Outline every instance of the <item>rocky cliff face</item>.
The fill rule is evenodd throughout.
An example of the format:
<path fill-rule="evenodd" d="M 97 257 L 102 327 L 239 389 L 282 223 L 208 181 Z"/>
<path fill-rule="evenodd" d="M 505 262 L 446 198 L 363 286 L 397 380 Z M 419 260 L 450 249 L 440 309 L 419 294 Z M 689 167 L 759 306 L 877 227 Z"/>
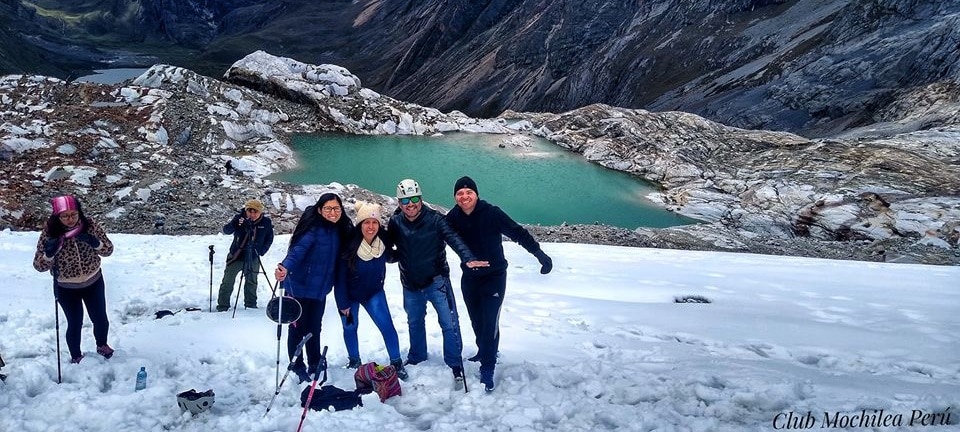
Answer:
<path fill-rule="evenodd" d="M 41 56 L 57 70 L 68 70 L 83 62 L 120 64 L 145 60 L 120 51 L 148 54 L 213 75 L 257 48 L 293 58 L 345 66 L 364 80 L 366 87 L 395 98 L 448 111 L 456 109 L 474 116 L 495 116 L 505 110 L 562 112 L 595 103 L 658 111 L 673 110 L 689 112 L 732 126 L 797 132 L 805 136 L 823 136 L 874 123 L 898 111 L 891 106 L 933 86 L 953 89 L 960 81 L 960 3 L 950 0 L 713 0 L 628 2 L 596 0 L 577 3 L 536 0 L 382 0 L 309 2 L 249 0 L 206 1 L 182 0 L 82 3 L 46 0 L 43 14 L 21 0 L 5 0 L 0 5 L 19 18 L 10 22 L 7 44 L 23 44 L 37 55 L 6 60 L 5 70 L 20 72 Z M 934 127 L 939 123 L 930 119 L 919 126 Z M 114 20 L 116 32 L 104 23 Z M 95 28 L 100 46 L 93 46 Z M 144 43 L 120 44 L 130 39 Z M 101 46 L 114 39 L 113 48 Z M 960 99 L 953 90 L 947 98 Z"/>

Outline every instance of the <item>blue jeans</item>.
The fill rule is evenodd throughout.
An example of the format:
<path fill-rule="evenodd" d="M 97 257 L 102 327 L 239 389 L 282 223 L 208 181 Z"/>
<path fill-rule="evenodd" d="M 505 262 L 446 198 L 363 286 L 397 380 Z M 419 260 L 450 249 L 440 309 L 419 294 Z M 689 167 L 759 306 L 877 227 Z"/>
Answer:
<path fill-rule="evenodd" d="M 414 363 L 423 361 L 427 359 L 427 342 L 425 325 L 426 305 L 428 301 L 432 304 L 438 316 L 438 321 L 442 331 L 444 363 L 452 368 L 462 368 L 462 342 L 459 326 L 459 322 L 453 290 L 449 278 L 438 275 L 431 284 L 422 290 L 413 291 L 404 287 L 403 292 L 404 308 L 407 315 L 410 340 L 410 347 L 407 360 Z"/>
<path fill-rule="evenodd" d="M 343 337 L 348 352 L 348 356 L 352 359 L 359 359 L 358 328 L 359 320 L 358 311 L 361 304 L 374 322 L 383 337 L 390 361 L 400 360 L 398 335 L 393 323 L 386 299 L 385 292 L 381 290 L 367 301 L 362 303 L 353 301 L 350 308 L 351 323 L 347 324 L 346 316 L 340 316 L 343 327 Z"/>

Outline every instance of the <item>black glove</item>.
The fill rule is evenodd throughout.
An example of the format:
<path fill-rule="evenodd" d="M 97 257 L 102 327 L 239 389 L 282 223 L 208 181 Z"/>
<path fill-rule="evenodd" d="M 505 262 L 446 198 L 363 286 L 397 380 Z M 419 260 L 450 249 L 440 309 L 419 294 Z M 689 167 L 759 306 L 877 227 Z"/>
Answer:
<path fill-rule="evenodd" d="M 48 238 L 44 243 L 43 248 L 44 252 L 47 257 L 53 257 L 57 252 L 60 246 L 60 238 Z"/>
<path fill-rule="evenodd" d="M 541 265 L 540 274 L 547 274 L 551 271 L 553 266 L 552 259 L 548 256 L 541 250 L 540 250 L 533 254 L 538 260 Z"/>
<path fill-rule="evenodd" d="M 77 235 L 76 239 L 85 243 L 89 245 L 94 249 L 98 248 L 101 244 L 100 240 L 93 235 L 88 232 L 84 232 Z"/>

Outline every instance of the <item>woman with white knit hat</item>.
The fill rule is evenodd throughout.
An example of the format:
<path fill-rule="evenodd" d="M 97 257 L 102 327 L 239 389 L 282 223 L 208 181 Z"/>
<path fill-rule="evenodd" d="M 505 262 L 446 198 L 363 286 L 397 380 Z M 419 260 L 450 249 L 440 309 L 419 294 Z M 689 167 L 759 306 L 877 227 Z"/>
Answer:
<path fill-rule="evenodd" d="M 348 368 L 361 366 L 358 338 L 358 310 L 362 305 L 382 334 L 389 356 L 390 364 L 395 367 L 398 377 L 404 380 L 408 377 L 400 353 L 398 336 L 388 306 L 384 289 L 386 265 L 392 258 L 392 245 L 388 244 L 384 227 L 382 223 L 382 207 L 378 204 L 359 201 L 355 204 L 356 213 L 356 226 L 351 234 L 349 243 L 343 250 L 338 271 L 343 272 L 340 280 L 345 280 L 346 284 L 337 285 L 334 291 L 343 326 L 343 335 L 349 358 Z"/>

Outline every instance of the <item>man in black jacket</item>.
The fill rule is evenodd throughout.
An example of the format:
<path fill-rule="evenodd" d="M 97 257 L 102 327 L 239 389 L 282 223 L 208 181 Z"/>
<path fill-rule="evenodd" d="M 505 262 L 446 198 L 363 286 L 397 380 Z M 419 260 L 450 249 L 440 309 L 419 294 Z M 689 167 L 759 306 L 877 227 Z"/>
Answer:
<path fill-rule="evenodd" d="M 487 263 L 478 261 L 457 235 L 448 225 L 443 215 L 423 205 L 421 191 L 417 181 L 406 179 L 399 183 L 397 190 L 399 209 L 389 220 L 387 233 L 395 247 L 403 289 L 404 308 L 407 315 L 410 341 L 407 364 L 414 365 L 427 359 L 427 345 L 425 325 L 426 305 L 429 301 L 436 311 L 442 332 L 444 362 L 452 369 L 456 385 L 459 389 L 463 384 L 462 343 L 455 299 L 450 280 L 445 248 L 448 244 L 460 257 L 466 268 L 484 267 Z"/>
<path fill-rule="evenodd" d="M 266 254 L 272 244 L 274 237 L 274 232 L 271 219 L 263 214 L 264 206 L 259 199 L 251 199 L 246 202 L 243 210 L 224 226 L 222 232 L 226 234 L 233 234 L 233 239 L 229 251 L 222 281 L 219 290 L 217 301 L 217 311 L 222 312 L 230 309 L 230 299 L 237 274 L 243 271 L 244 283 L 244 305 L 248 308 L 257 308 L 257 282 L 260 271 L 260 256 Z"/>
<path fill-rule="evenodd" d="M 541 265 L 540 274 L 548 274 L 552 268 L 552 259 L 542 251 L 539 244 L 528 231 L 514 221 L 498 207 L 479 199 L 477 185 L 470 177 L 464 176 L 456 181 L 453 189 L 456 206 L 446 216 L 449 223 L 478 258 L 489 262 L 489 266 L 484 268 L 463 268 L 461 283 L 464 301 L 476 338 L 479 353 L 468 360 L 480 362 L 481 381 L 487 392 L 493 391 L 495 386 L 493 379 L 499 343 L 499 316 L 505 293 L 507 263 L 502 246 L 502 236 L 506 235 L 536 257 Z"/>

